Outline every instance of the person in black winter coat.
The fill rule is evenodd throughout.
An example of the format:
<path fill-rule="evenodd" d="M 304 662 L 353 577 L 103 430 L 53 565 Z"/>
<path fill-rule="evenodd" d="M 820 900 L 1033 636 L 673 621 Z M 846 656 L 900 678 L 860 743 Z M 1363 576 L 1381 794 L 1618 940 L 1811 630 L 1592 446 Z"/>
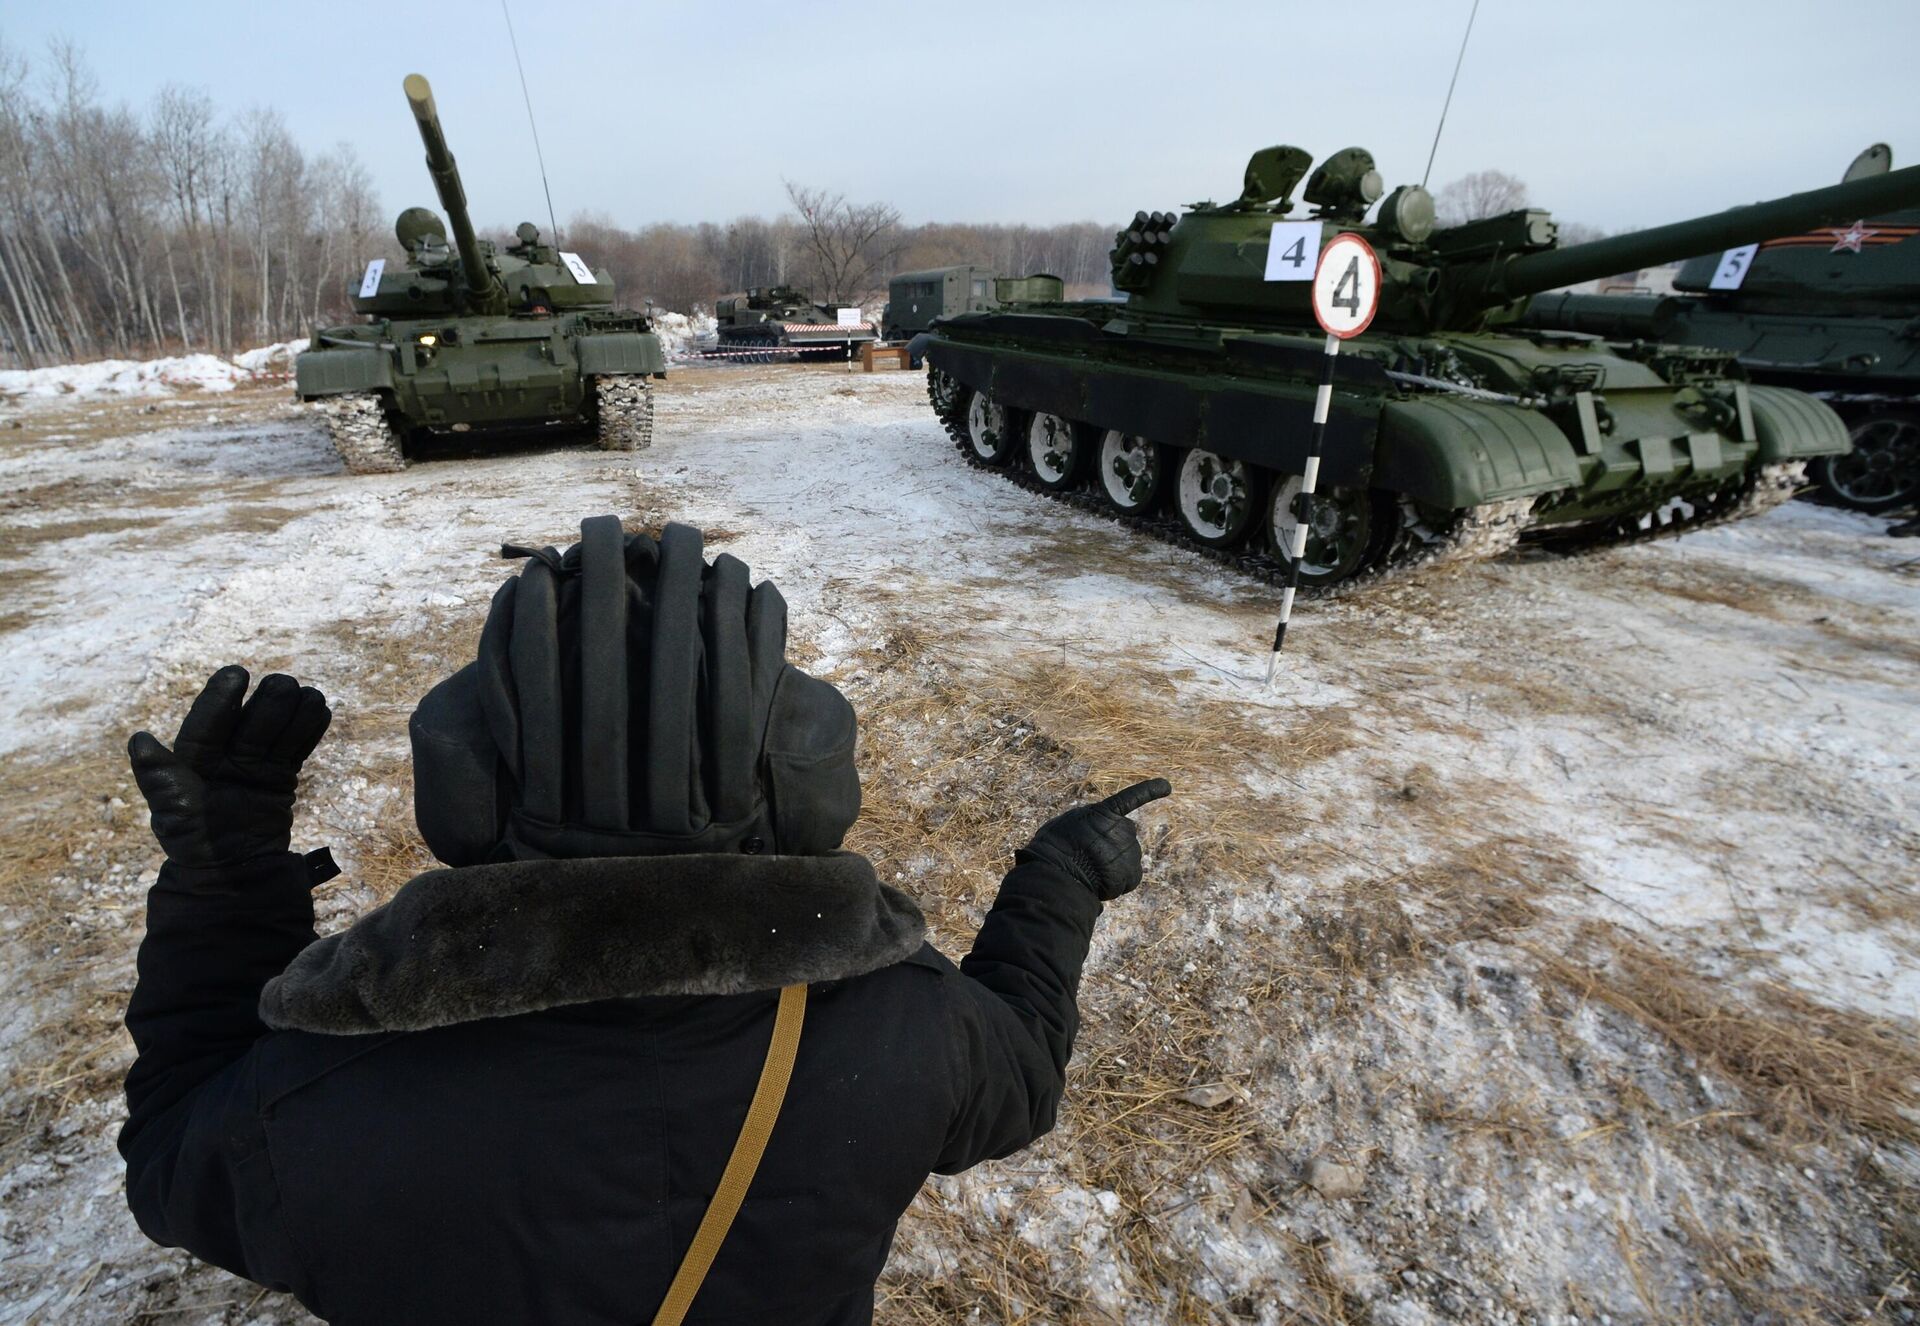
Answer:
<path fill-rule="evenodd" d="M 1077 1026 L 1076 985 L 1102 905 L 1139 885 L 1141 852 L 1127 812 L 1169 790 L 1160 779 L 1050 820 L 1019 853 L 967 958 L 957 967 L 926 943 L 919 908 L 838 844 L 859 811 L 851 708 L 837 690 L 784 663 L 785 604 L 730 556 L 705 563 L 697 531 L 670 525 L 657 542 L 599 516 L 570 551 L 508 549 L 531 560 L 495 597 L 476 662 L 428 693 L 412 720 L 418 823 L 443 868 L 419 876 L 344 932 L 316 939 L 309 888 L 334 874 L 329 855 L 290 850 L 298 772 L 331 718 L 321 692 L 274 674 L 253 689 L 239 666 L 214 673 L 169 748 L 142 731 L 128 750 L 166 860 L 152 891 L 127 1023 L 137 1046 L 121 1139 L 131 1209 L 147 1236 L 296 1298 L 332 1323 L 642 1323 L 657 1313 L 715 1196 L 766 1064 L 782 987 L 806 991 L 797 1059 L 762 1159 L 685 1321 L 814 1325 L 867 1322 L 896 1223 L 925 1178 L 1014 1153 L 1053 1127 Z"/>

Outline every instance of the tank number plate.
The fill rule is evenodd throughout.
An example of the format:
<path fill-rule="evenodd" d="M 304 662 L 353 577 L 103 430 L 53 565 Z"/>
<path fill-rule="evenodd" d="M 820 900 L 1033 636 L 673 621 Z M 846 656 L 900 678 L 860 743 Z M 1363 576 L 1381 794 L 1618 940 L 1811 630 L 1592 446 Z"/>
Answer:
<path fill-rule="evenodd" d="M 1740 288 L 1758 251 L 1758 244 L 1750 244 L 1725 251 L 1710 281 L 1710 288 L 1716 290 L 1735 290 Z"/>
<path fill-rule="evenodd" d="M 1374 250 L 1362 236 L 1343 232 L 1330 241 L 1319 260 L 1312 291 L 1314 312 L 1322 328 L 1332 336 L 1344 339 L 1361 334 L 1374 318 L 1381 292 L 1382 272 Z"/>
<path fill-rule="evenodd" d="M 1313 279 L 1322 239 L 1323 223 L 1319 221 L 1282 221 L 1273 223 L 1265 267 L 1264 279 L 1269 282 L 1282 281 L 1308 281 Z"/>
<path fill-rule="evenodd" d="M 584 261 L 575 253 L 562 251 L 559 256 L 576 281 L 581 284 L 596 284 L 596 279 L 592 271 Z"/>
<path fill-rule="evenodd" d="M 369 261 L 361 281 L 358 294 L 360 298 L 372 298 L 377 294 L 384 269 L 385 258 L 377 258 Z"/>

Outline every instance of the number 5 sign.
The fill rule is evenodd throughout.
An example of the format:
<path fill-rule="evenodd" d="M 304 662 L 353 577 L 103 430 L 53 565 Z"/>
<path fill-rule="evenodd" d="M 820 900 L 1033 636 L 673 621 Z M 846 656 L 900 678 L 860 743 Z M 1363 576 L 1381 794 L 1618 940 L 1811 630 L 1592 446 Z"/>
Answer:
<path fill-rule="evenodd" d="M 1349 232 L 1337 235 L 1324 249 L 1314 276 L 1312 294 L 1313 310 L 1321 328 L 1334 338 L 1347 339 L 1364 332 L 1376 314 L 1383 280 L 1378 259 L 1365 239 Z"/>

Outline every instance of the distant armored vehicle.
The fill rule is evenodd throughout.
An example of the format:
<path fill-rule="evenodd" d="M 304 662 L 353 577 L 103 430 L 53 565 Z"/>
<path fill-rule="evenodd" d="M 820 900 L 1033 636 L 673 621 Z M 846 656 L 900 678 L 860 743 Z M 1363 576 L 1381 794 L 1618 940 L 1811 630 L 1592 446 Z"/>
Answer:
<path fill-rule="evenodd" d="M 1828 226 L 1692 258 L 1675 275 L 1676 296 L 1546 295 L 1536 299 L 1526 318 L 1529 325 L 1590 332 L 1621 340 L 1639 339 L 1733 350 L 1751 381 L 1800 388 L 1828 402 L 1847 421 L 1852 452 L 1820 459 L 1809 469 L 1827 495 L 1844 504 L 1869 512 L 1889 511 L 1920 499 L 1920 237 L 1920 209 L 1875 212 Z M 1846 179 L 1884 175 L 1891 167 L 1891 151 L 1878 143 L 1855 159 Z"/>
<path fill-rule="evenodd" d="M 1612 344 L 1592 336 L 1511 327 L 1534 293 L 1684 255 L 1764 241 L 1920 202 L 1920 169 L 1893 172 L 1733 211 L 1560 250 L 1550 215 L 1534 209 L 1438 229 L 1431 196 L 1417 185 L 1386 192 L 1369 152 L 1349 147 L 1318 165 L 1299 147 L 1272 147 L 1253 154 L 1238 199 L 1196 205 L 1184 215 L 1140 211 L 1110 253 L 1114 285 L 1127 299 L 1023 303 L 943 319 L 922 336 L 932 405 L 964 457 L 1039 493 L 1104 510 L 1137 528 L 1211 554 L 1265 580 L 1284 582 L 1298 526 L 1306 524 L 1301 585 L 1319 593 L 1418 562 L 1492 555 L 1527 539 L 1565 552 L 1660 537 L 1767 511 L 1794 493 L 1808 460 L 1847 452 L 1847 431 L 1831 408 L 1795 389 L 1747 384 L 1727 351 Z M 1300 499 L 1324 345 L 1310 302 L 1321 251 L 1342 231 L 1365 238 L 1380 262 L 1378 316 L 1338 357 L 1315 496 Z M 1302 179 L 1308 216 L 1290 218 Z"/>
<path fill-rule="evenodd" d="M 649 445 L 652 422 L 651 378 L 665 377 L 665 353 L 644 314 L 617 308 L 609 274 L 545 243 L 532 223 L 522 223 L 504 255 L 475 235 L 455 161 L 444 140 L 428 81 L 414 73 L 403 84 L 426 149 L 428 170 L 453 228 L 452 244 L 442 218 L 425 208 L 409 207 L 396 222 L 395 235 L 407 258 L 404 268 L 389 272 L 383 258 L 370 262 L 351 301 L 365 324 L 316 330 L 294 366 L 298 398 L 316 404 L 346 467 L 356 473 L 397 471 L 405 466 L 407 445 L 422 433 L 554 424 L 591 425 L 602 448 L 628 451 Z"/>
<path fill-rule="evenodd" d="M 744 295 L 724 297 L 716 302 L 717 339 L 720 350 L 746 353 L 763 352 L 767 359 L 790 356 L 800 358 L 844 358 L 852 347 L 877 340 L 874 324 L 862 318 L 857 307 L 813 303 L 807 293 L 785 285 L 749 289 Z"/>

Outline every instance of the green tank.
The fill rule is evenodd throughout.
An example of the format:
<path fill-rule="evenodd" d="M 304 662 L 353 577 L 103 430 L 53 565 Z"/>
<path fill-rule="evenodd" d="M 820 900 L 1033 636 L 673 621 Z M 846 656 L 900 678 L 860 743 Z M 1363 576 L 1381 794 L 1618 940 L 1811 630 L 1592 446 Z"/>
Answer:
<path fill-rule="evenodd" d="M 716 301 L 717 343 L 721 352 L 741 357 L 771 360 L 778 357 L 845 359 L 855 346 L 877 340 L 874 324 L 860 317 L 857 307 L 815 303 L 806 292 L 784 285 L 750 289 L 741 295 L 725 297 Z"/>
<path fill-rule="evenodd" d="M 1673 296 L 1560 294 L 1538 297 L 1526 317 L 1529 325 L 1585 331 L 1616 339 L 1638 339 L 1714 347 L 1735 352 L 1750 381 L 1800 388 L 1828 402 L 1845 420 L 1853 443 L 1851 453 L 1817 459 L 1809 470 L 1829 498 L 1869 513 L 1891 510 L 1920 500 L 1920 237 L 1920 209 L 1870 212 L 1833 225 L 1688 259 L 1675 274 Z M 1892 168 L 1891 150 L 1878 143 L 1858 156 L 1844 179 L 1883 175 Z"/>
<path fill-rule="evenodd" d="M 1757 513 L 1791 496 L 1808 460 L 1847 452 L 1847 432 L 1832 409 L 1798 390 L 1745 383 L 1730 352 L 1608 343 L 1594 336 L 1515 327 L 1530 295 L 1578 281 L 1920 202 L 1920 172 L 1911 169 L 1564 250 L 1548 213 L 1531 209 L 1438 229 L 1430 194 L 1414 185 L 1386 195 L 1370 153 L 1349 147 L 1312 170 L 1308 152 L 1284 145 L 1255 152 L 1236 200 L 1195 204 L 1184 214 L 1139 212 L 1110 253 L 1117 300 L 1021 303 L 940 320 L 922 339 L 933 406 L 965 458 L 1038 492 L 1097 509 L 1281 584 L 1298 518 L 1308 522 L 1301 587 L 1320 593 L 1417 562 L 1492 555 L 1526 539 L 1564 550 L 1649 539 Z M 1380 256 L 1383 289 L 1376 320 L 1340 352 L 1317 492 L 1304 513 L 1298 497 L 1324 343 L 1311 311 L 1311 278 L 1321 247 L 1344 230 L 1364 236 Z M 1289 219 L 1303 178 L 1306 218 Z"/>
<path fill-rule="evenodd" d="M 651 443 L 651 379 L 665 377 L 665 351 L 644 314 L 615 307 L 615 288 L 608 273 L 544 242 L 535 226 L 524 222 L 504 254 L 476 236 L 453 156 L 446 145 L 427 79 L 413 73 L 403 83 L 426 150 L 426 164 L 453 231 L 431 210 L 412 206 L 398 217 L 395 235 L 407 259 L 398 271 L 376 258 L 353 288 L 352 305 L 367 321 L 358 325 L 316 329 L 295 365 L 295 394 L 316 407 L 347 469 L 358 474 L 403 469 L 409 444 L 429 431 L 516 430 L 545 425 L 588 425 L 606 450 L 635 450 Z"/>

